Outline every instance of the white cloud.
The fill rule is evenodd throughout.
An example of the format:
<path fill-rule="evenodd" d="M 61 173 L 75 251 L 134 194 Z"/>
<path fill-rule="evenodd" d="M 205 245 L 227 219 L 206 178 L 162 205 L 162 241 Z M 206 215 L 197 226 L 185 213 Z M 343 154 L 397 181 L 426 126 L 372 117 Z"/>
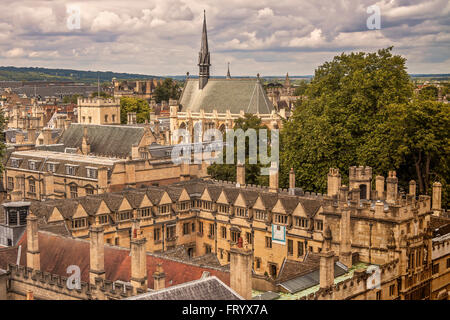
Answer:
<path fill-rule="evenodd" d="M 448 17 L 450 13 L 450 3 L 446 0 L 362 0 L 320 1 L 298 0 L 226 0 L 155 0 L 128 2 L 120 0 L 97 0 L 87 1 L 63 0 L 51 2 L 44 0 L 23 0 L 2 3 L 3 13 L 0 17 L 0 53 L 3 65 L 23 65 L 116 71 L 166 75 L 171 74 L 197 73 L 197 61 L 204 9 L 206 9 L 213 73 L 222 75 L 226 73 L 226 61 L 232 61 L 232 73 L 236 75 L 273 74 L 312 74 L 317 66 L 343 51 L 377 50 L 394 44 L 395 52 L 407 56 L 409 72 L 449 72 L 448 54 L 450 46 Z M 381 30 L 367 30 L 366 23 L 368 16 L 366 8 L 375 3 L 381 7 Z M 67 4 L 79 5 L 81 12 L 81 30 L 67 29 Z"/>

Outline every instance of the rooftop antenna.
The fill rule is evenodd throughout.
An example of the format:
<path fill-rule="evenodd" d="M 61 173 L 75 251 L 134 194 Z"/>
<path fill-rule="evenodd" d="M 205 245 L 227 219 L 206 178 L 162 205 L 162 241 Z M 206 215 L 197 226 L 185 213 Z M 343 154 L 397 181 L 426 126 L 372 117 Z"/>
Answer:
<path fill-rule="evenodd" d="M 98 78 L 98 94 L 97 99 L 100 99 L 100 92 L 99 77 L 99 72 L 97 72 Z"/>

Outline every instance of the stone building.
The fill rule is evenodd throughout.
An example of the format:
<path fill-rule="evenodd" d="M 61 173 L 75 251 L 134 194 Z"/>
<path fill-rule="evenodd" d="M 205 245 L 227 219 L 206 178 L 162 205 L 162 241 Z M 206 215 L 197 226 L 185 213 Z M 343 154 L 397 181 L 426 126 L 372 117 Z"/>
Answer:
<path fill-rule="evenodd" d="M 97 98 L 78 98 L 78 123 L 82 124 L 111 125 L 115 125 L 120 124 L 120 99 L 106 99 L 95 97 Z"/>
<path fill-rule="evenodd" d="M 281 109 L 290 110 L 294 109 L 294 104 L 299 97 L 294 94 L 295 90 L 290 81 L 288 73 L 287 73 L 283 84 L 275 83 L 269 83 L 266 87 L 267 95 L 270 100 L 277 110 L 283 110 Z"/>
<path fill-rule="evenodd" d="M 170 128 L 171 132 L 178 129 L 186 129 L 191 131 L 196 123 L 201 123 L 203 131 L 212 128 L 221 130 L 230 129 L 234 126 L 234 120 L 244 116 L 245 113 L 255 114 L 262 119 L 263 124 L 267 125 L 271 129 L 281 127 L 281 121 L 282 115 L 278 114 L 265 92 L 258 75 L 257 79 L 234 79 L 229 76 L 224 79 L 210 79 L 210 68 L 211 64 L 206 25 L 206 16 L 204 19 L 200 53 L 199 54 L 199 79 L 193 79 L 187 77 L 178 105 L 175 101 L 169 102 L 170 110 Z"/>
<path fill-rule="evenodd" d="M 200 297 L 204 300 L 224 299 L 235 300 L 243 299 L 238 293 L 228 286 L 232 278 L 237 276 L 224 267 L 205 266 L 202 261 L 186 261 L 182 259 L 165 255 L 145 252 L 146 240 L 137 228 L 131 240 L 131 249 L 105 245 L 103 241 L 104 230 L 101 225 L 92 225 L 89 230 L 90 240 L 75 239 L 64 234 L 63 229 L 42 224 L 32 211 L 26 214 L 26 230 L 16 246 L 0 249 L 0 300 L 93 300 L 114 300 L 137 296 L 138 300 L 145 296 L 143 299 L 157 299 L 160 295 L 168 299 L 173 299 L 184 290 L 188 290 L 190 295 L 184 296 L 185 299 Z M 239 270 L 240 266 L 236 266 L 233 270 Z M 73 275 L 78 279 L 72 280 Z"/>
<path fill-rule="evenodd" d="M 149 125 L 136 126 L 89 125 L 73 124 L 57 139 L 56 144 L 46 144 L 37 146 L 35 150 L 26 150 L 14 151 L 7 154 L 5 166 L 4 183 L 8 192 L 8 197 L 12 200 L 27 199 L 40 200 L 50 198 L 71 198 L 119 190 L 129 187 L 138 187 L 150 185 L 162 185 L 180 181 L 180 176 L 206 177 L 206 166 L 195 164 L 185 166 L 173 163 L 171 157 L 172 146 L 161 146 L 156 143 L 155 133 L 151 130 Z"/>
<path fill-rule="evenodd" d="M 113 89 L 113 94 L 114 98 L 127 97 L 131 97 L 143 99 L 150 101 L 153 97 L 154 91 L 157 87 L 163 83 L 163 79 L 155 79 L 133 80 L 119 80 L 113 77 L 112 81 Z"/>

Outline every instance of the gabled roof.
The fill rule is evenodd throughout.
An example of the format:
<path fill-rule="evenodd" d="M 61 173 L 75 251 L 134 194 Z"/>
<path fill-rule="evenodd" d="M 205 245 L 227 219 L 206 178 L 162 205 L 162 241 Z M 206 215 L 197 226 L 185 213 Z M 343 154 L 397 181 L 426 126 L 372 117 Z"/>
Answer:
<path fill-rule="evenodd" d="M 198 112 L 202 109 L 206 112 L 212 113 L 215 110 L 220 113 L 224 113 L 229 109 L 231 113 L 238 114 L 242 110 L 246 113 L 270 114 L 274 109 L 273 105 L 268 98 L 260 82 L 256 79 L 209 79 L 207 84 L 203 89 L 199 89 L 198 79 L 187 79 L 183 92 L 180 99 L 181 111 L 185 112 L 189 110 L 193 112 Z"/>
<path fill-rule="evenodd" d="M 221 280 L 214 276 L 210 276 L 202 279 L 196 280 L 167 288 L 127 298 L 124 300 L 200 300 L 198 301 L 207 300 L 244 300 L 241 296 L 221 281 Z"/>
<path fill-rule="evenodd" d="M 91 153 L 101 155 L 106 155 L 124 158 L 131 154 L 132 146 L 139 143 L 144 135 L 145 128 L 141 127 L 113 125 L 98 125 L 76 124 L 71 124 L 69 128 L 65 130 L 61 137 L 59 138 L 58 143 L 63 143 L 65 147 L 81 149 L 84 127 L 86 127 Z"/>
<path fill-rule="evenodd" d="M 67 277 L 66 271 L 68 266 L 72 265 L 76 265 L 80 267 L 81 275 L 81 280 L 85 282 L 89 282 L 90 244 L 88 240 L 72 238 L 58 235 L 47 232 L 39 231 L 38 234 L 40 257 L 41 271 Z M 228 285 L 230 282 L 230 273 L 223 268 L 203 266 L 188 262 L 184 262 L 177 259 L 168 258 L 161 254 L 153 253 L 146 253 L 148 284 L 149 288 L 154 288 L 153 278 L 153 274 L 156 270 L 158 264 L 161 264 L 166 276 L 166 286 L 178 285 L 190 281 L 200 279 L 204 272 L 208 272 L 211 276 L 215 276 Z M 126 282 L 130 281 L 131 275 L 131 262 L 130 249 L 105 245 L 104 252 L 104 266 L 106 279 L 112 281 L 121 280 Z M 22 245 L 19 265 L 26 265 L 27 239 L 27 233 L 25 232 L 16 247 L 11 247 L 4 250 L 0 248 L 0 268 L 5 269 L 9 263 L 16 264 L 17 258 L 18 246 Z"/>

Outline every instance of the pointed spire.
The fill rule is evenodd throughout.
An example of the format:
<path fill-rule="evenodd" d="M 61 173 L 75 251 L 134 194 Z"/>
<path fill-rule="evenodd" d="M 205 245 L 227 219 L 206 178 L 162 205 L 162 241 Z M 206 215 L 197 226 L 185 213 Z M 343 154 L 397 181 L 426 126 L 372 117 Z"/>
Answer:
<path fill-rule="evenodd" d="M 291 86 L 291 85 L 288 73 L 286 75 L 285 82 L 284 86 L 287 88 Z"/>
<path fill-rule="evenodd" d="M 230 62 L 228 62 L 228 69 L 226 77 L 227 79 L 231 79 L 230 70 Z"/>
<path fill-rule="evenodd" d="M 204 16 L 202 36 L 201 45 L 201 49 L 199 53 L 199 64 L 198 62 L 199 70 L 199 89 L 203 89 L 206 85 L 208 81 L 210 74 L 210 55 L 208 47 L 207 31 L 206 22 L 206 13 L 204 10 Z"/>

